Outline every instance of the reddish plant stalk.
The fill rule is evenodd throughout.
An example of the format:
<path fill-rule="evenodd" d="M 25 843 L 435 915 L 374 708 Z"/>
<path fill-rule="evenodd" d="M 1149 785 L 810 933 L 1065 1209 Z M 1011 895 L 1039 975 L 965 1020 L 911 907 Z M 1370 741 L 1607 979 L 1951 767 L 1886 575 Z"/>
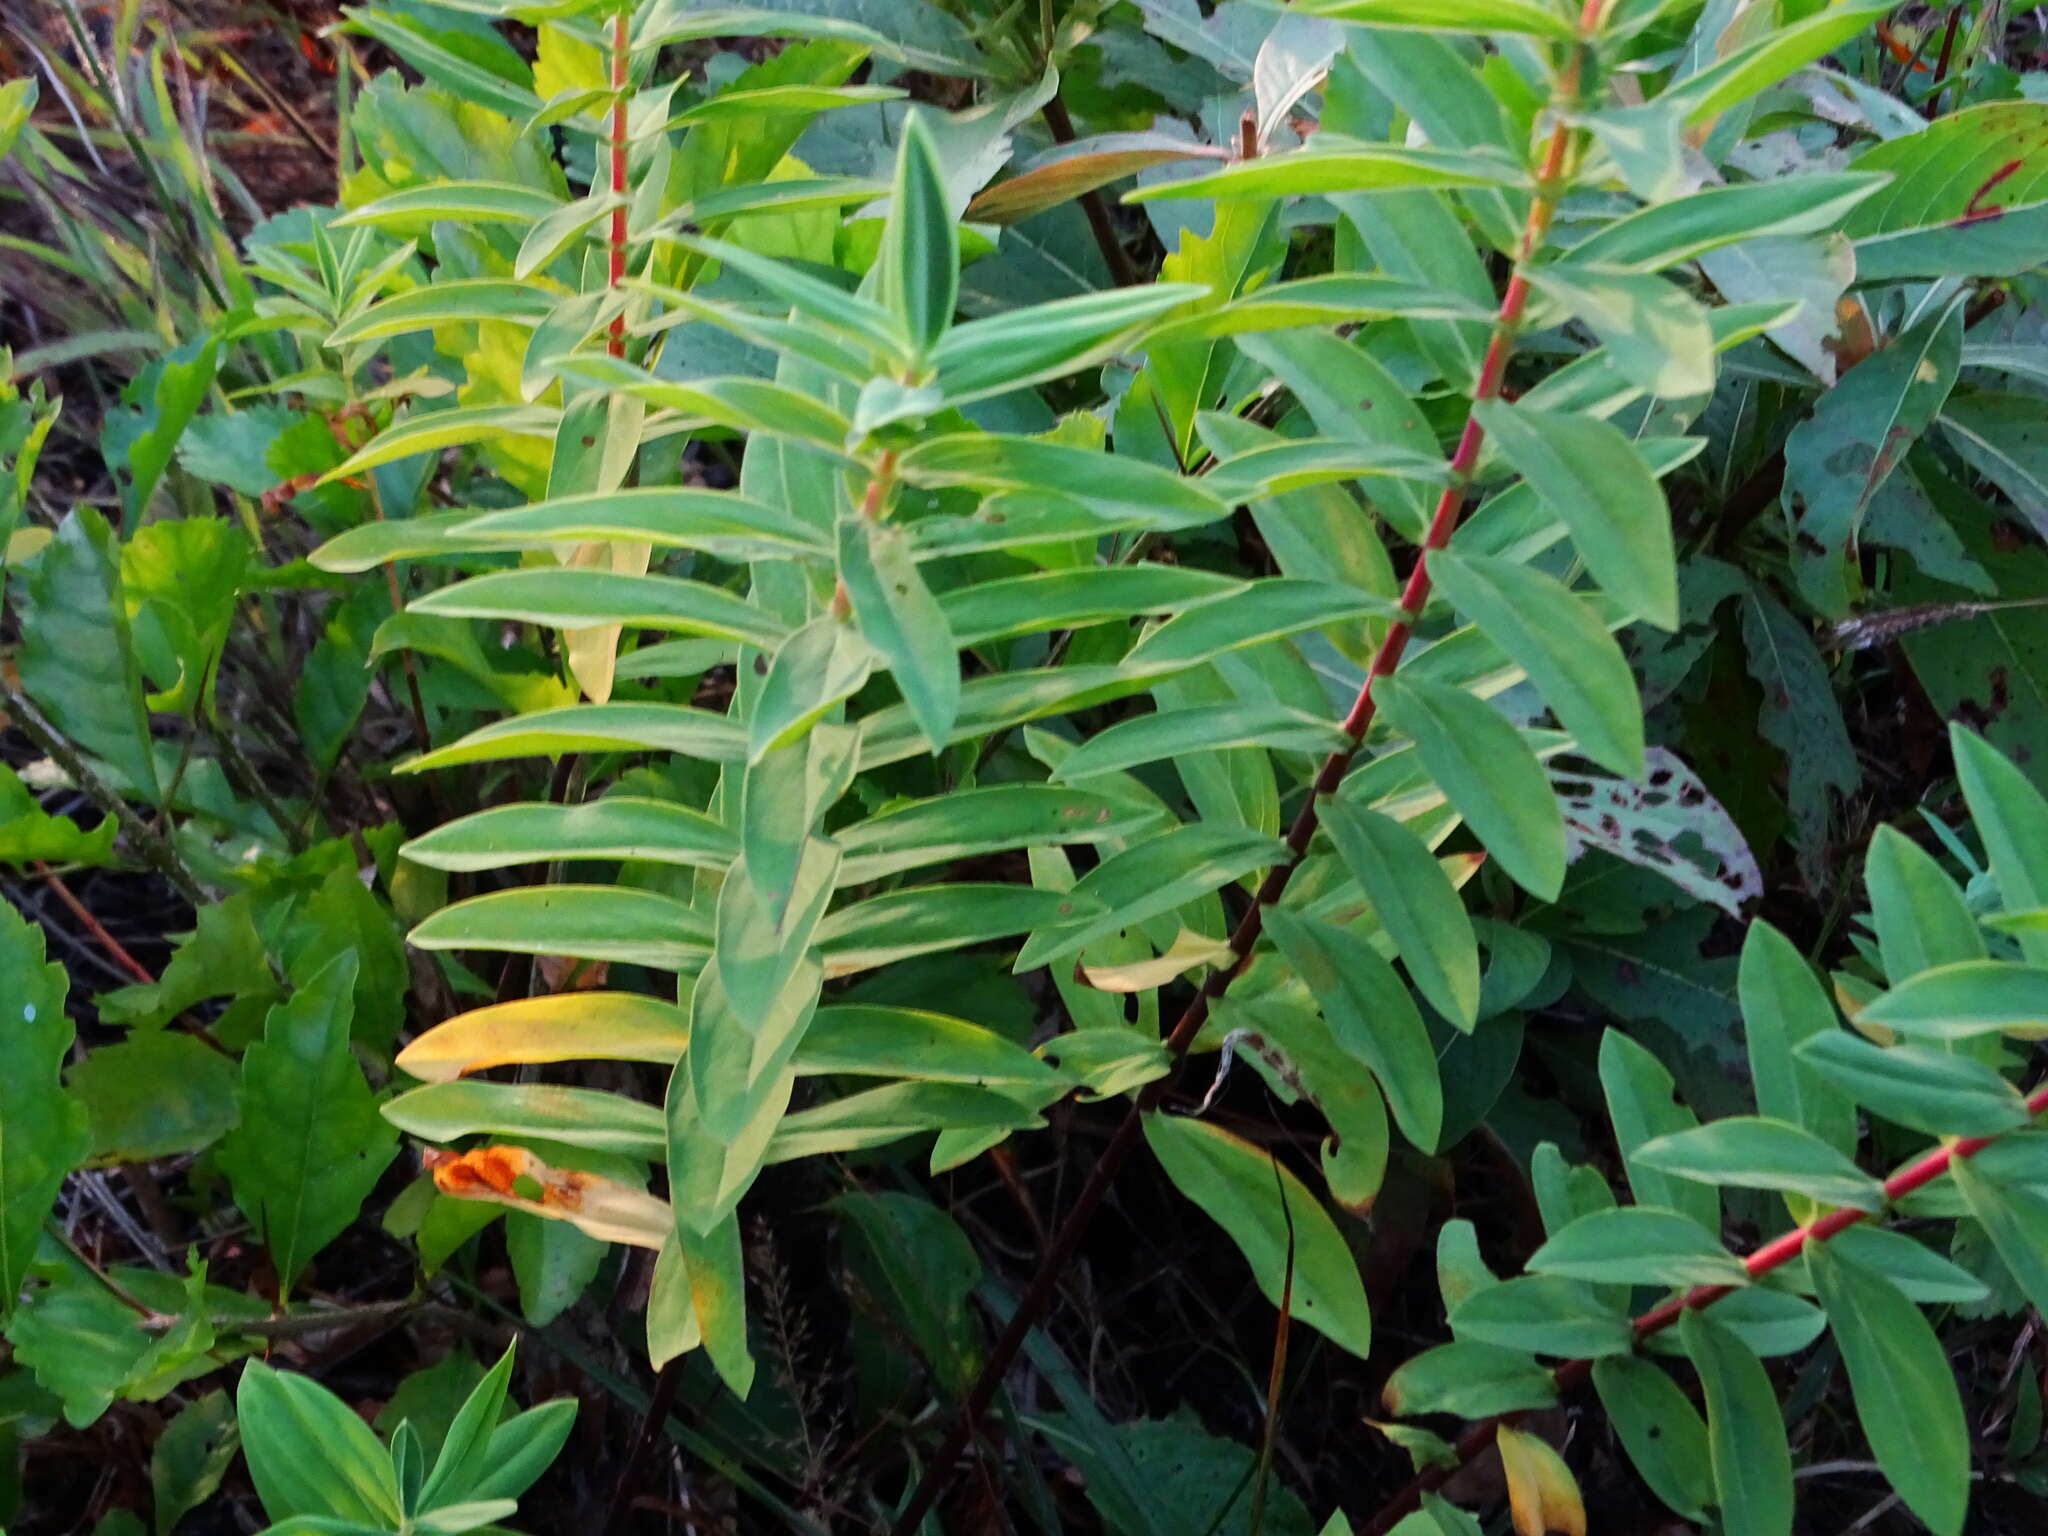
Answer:
<path fill-rule="evenodd" d="M 1447 545 L 1462 512 L 1485 433 L 1474 415 L 1469 415 L 1449 461 L 1449 482 L 1440 496 L 1401 598 L 1403 617 L 1388 628 L 1342 726 L 1347 740 L 1324 761 L 1285 839 L 1286 856 L 1270 870 L 1229 940 L 1235 963 L 1211 971 L 1162 1044 L 1178 1064 L 1210 1016 L 1211 1009 L 1248 965 L 1263 928 L 1265 912 L 1279 900 L 1319 826 L 1319 799 L 1338 790 L 1377 712 L 1377 683 L 1398 667 L 1431 589 L 1426 554 Z M 1101 1153 L 968 1393 L 945 1437 L 892 1527 L 893 1536 L 912 1536 L 954 1475 L 961 1454 L 1071 1260 L 1096 1210 L 1142 1134 L 1143 1117 L 1162 1101 L 1178 1074 L 1172 1071 L 1143 1088 Z M 1497 398 L 1530 291 L 1520 271 L 1546 238 L 1575 136 L 1562 119 L 1552 127 L 1542 157 L 1513 272 L 1501 300 L 1473 393 L 1474 405 Z M 1561 103 L 1578 97 L 1583 48 L 1566 62 L 1557 84 Z M 1580 31 L 1592 34 L 1605 0 L 1584 0 Z"/>
<path fill-rule="evenodd" d="M 1451 1476 L 1494 1444 L 1497 1429 L 1516 1415 L 1502 1413 L 1474 1423 L 1452 1448 L 1455 1459 L 1425 1468 L 1378 1511 L 1370 1522 L 1356 1529 L 1356 1536 L 1381 1536 L 1419 1505 L 1422 1496 L 1442 1486 Z M 1793 1261 L 1809 1243 L 1822 1244 L 1850 1227 L 1868 1220 L 1870 1212 L 1839 1207 L 1760 1246 L 1743 1260 L 1750 1279 L 1757 1279 Z M 1884 1181 L 1886 1203 L 1894 1202 L 1936 1180 L 1956 1163 L 1970 1158 L 2000 1138 L 1989 1136 L 1957 1139 L 1930 1150 Z M 1731 1285 L 1703 1285 L 1670 1299 L 1634 1319 L 1631 1325 L 1638 1343 L 1674 1325 L 1686 1311 L 1703 1309 L 1739 1288 Z M 1552 1375 L 1560 1394 L 1580 1386 L 1592 1372 L 1593 1360 L 1575 1359 L 1558 1366 Z M 2030 1116 L 2048 1110 L 2048 1083 L 2036 1088 L 2025 1101 Z"/>
<path fill-rule="evenodd" d="M 619 201 L 610 214 L 608 241 L 608 285 L 615 290 L 622 284 L 626 269 L 628 236 L 625 197 L 627 189 L 627 114 L 628 52 L 626 15 L 623 9 L 613 14 L 610 31 L 610 82 L 614 98 L 610 118 L 608 142 L 610 192 Z M 608 352 L 614 359 L 625 356 L 625 320 L 623 311 L 612 319 L 609 329 Z"/>

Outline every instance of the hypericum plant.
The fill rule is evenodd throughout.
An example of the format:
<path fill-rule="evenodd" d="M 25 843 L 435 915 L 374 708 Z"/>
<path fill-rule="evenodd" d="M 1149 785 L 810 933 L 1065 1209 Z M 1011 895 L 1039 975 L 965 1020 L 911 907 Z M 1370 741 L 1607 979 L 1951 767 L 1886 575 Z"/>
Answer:
<path fill-rule="evenodd" d="M 188 473 L 239 493 L 253 544 L 285 509 L 329 539 L 313 563 L 340 578 L 386 568 L 329 611 L 333 641 L 301 716 L 329 771 L 362 704 L 335 681 L 400 655 L 418 773 L 457 807 L 383 871 L 447 989 L 481 1001 L 408 1042 L 388 1119 L 427 1140 L 438 1190 L 511 1208 L 514 1269 L 593 1276 L 607 1242 L 654 1252 L 648 1353 L 667 1370 L 697 1346 L 741 1396 L 754 1381 L 738 1211 L 766 1165 L 929 1137 L 934 1172 L 967 1164 L 1072 1095 L 1124 1100 L 1123 1115 L 985 1358 L 942 1338 L 950 1426 L 890 1519 L 918 1530 L 1137 1143 L 1241 1251 L 1263 1293 L 1289 1318 L 1363 1358 L 1372 1327 L 1348 1229 L 1388 1182 L 1396 1144 L 1433 1154 L 1469 1134 L 1513 1075 L 1527 1020 L 1574 986 L 1623 1018 L 1598 1063 L 1637 1207 L 1549 1150 L 1530 1160 L 1549 1241 L 1523 1278 L 1495 1283 L 1459 1222 L 1439 1244 L 1453 1343 L 1396 1374 L 1393 1408 L 1482 1418 L 1454 1448 L 1402 1429 L 1428 1470 L 1365 1526 L 1380 1531 L 1481 1447 L 1499 1445 L 1521 1527 L 1584 1524 L 1572 1478 L 1546 1443 L 1492 1416 L 1545 1404 L 1588 1372 L 1650 1487 L 1675 1510 L 1750 1532 L 1790 1530 L 1789 1473 L 1733 1454 L 1780 1417 L 1754 1353 L 1799 1348 L 1833 1325 L 1877 1456 L 1917 1514 L 1953 1531 L 1969 1470 L 1915 1304 L 1977 1294 L 1924 1242 L 1857 1224 L 1883 1202 L 1955 1219 L 1925 1185 L 1949 1170 L 2007 1269 L 2042 1294 L 2029 1113 L 1991 1046 L 1934 1051 L 1893 1035 L 1989 1036 L 2039 1017 L 2032 789 L 1974 737 L 1956 747 L 1994 884 L 2026 958 L 1995 957 L 1939 864 L 1889 832 L 1871 850 L 1872 937 L 1835 990 L 1861 1027 L 1851 1035 L 1789 941 L 1753 926 L 1740 984 L 1760 1115 L 1691 1127 L 1645 1037 L 1671 1024 L 1597 989 L 1613 916 L 1588 890 L 1633 863 L 1689 898 L 1685 968 L 1714 905 L 1737 915 L 1761 888 L 1753 797 L 1724 809 L 1647 718 L 1635 673 L 1688 709 L 1718 604 L 1735 598 L 1766 737 L 1790 761 L 1786 817 L 1808 883 L 1822 886 L 1846 746 L 1819 651 L 1772 582 L 1834 619 L 1865 593 L 1869 545 L 1964 569 L 1885 497 L 1975 469 L 2028 508 L 2023 396 L 1964 393 L 1930 436 L 1965 362 L 2027 377 L 2024 347 L 1963 342 L 1993 291 L 2041 254 L 2032 174 L 1948 166 L 1966 128 L 2006 145 L 2036 126 L 2023 107 L 1978 105 L 1933 129 L 1828 54 L 1866 56 L 1885 5 L 1639 0 L 1316 0 L 1281 11 L 1168 2 L 1008 12 L 977 28 L 925 4 L 465 3 L 349 14 L 428 83 L 378 76 L 355 107 L 344 208 L 281 215 L 246 242 L 247 309 L 169 358 L 112 424 L 131 526 Z M 139 676 L 177 709 L 201 700 L 225 630 L 157 615 L 136 649 L 120 625 L 94 625 L 76 653 L 120 681 L 118 710 L 28 677 L 129 798 L 173 811 Z M 191 521 L 147 523 L 128 547 L 81 513 L 27 574 L 33 650 L 69 666 L 59 593 L 86 587 L 125 625 L 128 555 L 161 610 Z M 1175 1088 L 1190 1052 L 1240 1058 L 1327 1120 L 1321 1191 Z M 335 961 L 309 944 L 264 1040 L 321 1017 L 321 1058 L 363 1108 Z M 339 842 L 303 854 L 260 941 L 364 913 Z M 994 947 L 1020 972 L 1048 971 L 1058 1024 L 1034 1049 L 979 1015 Z M 1720 1183 L 1784 1193 L 1797 1228 L 1743 1264 L 1723 1248 Z M 1163 267 L 1142 287 L 1100 190 L 1133 174 Z M 230 341 L 292 358 L 201 415 Z M 1951 1133 L 1882 1186 L 1858 1170 L 1857 1104 L 1886 1123 L 1867 1162 Z M 1646 1348 L 1675 1322 L 1707 1401 L 1703 1422 Z M 1798 517 L 1757 523 L 1735 504 L 1775 463 Z M 962 112 L 908 104 L 909 72 L 976 82 Z M 659 1107 L 616 1066 L 557 1084 L 538 1071 L 585 1061 L 667 1069 Z M 441 1254 L 472 1230 L 447 1202 L 409 1213 Z M 1158 94 L 1190 121 L 1136 132 L 1123 90 Z M 737 33 L 771 40 L 760 60 L 678 64 Z M 1764 418 L 1833 385 L 1779 455 Z M 1924 1401 L 1942 1433 L 1912 1444 L 1885 1397 Z M 988 185 L 1041 112 L 1055 147 Z M 1091 93 L 1103 132 L 1075 142 L 1066 90 Z M 1700 502 L 1739 484 L 1720 524 L 1684 527 Z M 1731 1056 L 1733 1008 L 1692 1025 Z M 1433 1501 L 1412 1534 L 1473 1526 Z"/>

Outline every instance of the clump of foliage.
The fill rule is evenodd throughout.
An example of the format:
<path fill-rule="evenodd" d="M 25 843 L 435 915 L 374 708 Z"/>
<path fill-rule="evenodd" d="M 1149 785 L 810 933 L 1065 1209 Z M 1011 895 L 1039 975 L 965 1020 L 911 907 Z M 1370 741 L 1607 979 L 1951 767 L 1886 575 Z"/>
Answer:
<path fill-rule="evenodd" d="M 180 42 L 49 65 L 52 89 L 172 156 L 142 210 L 9 241 L 20 260 L 107 277 L 107 321 L 0 370 L 12 726 L 0 855 L 23 874 L 0 937 L 14 1047 L 0 1090 L 0 1422 L 36 1447 L 156 1404 L 147 1493 L 90 1511 L 102 1531 L 159 1530 L 215 1498 L 284 1531 L 460 1532 L 525 1517 L 624 1532 L 651 1487 L 739 1528 L 1471 1533 L 1504 1502 L 1517 1532 L 1580 1531 L 1603 1503 L 1748 1536 L 1801 1529 L 1830 1468 L 1939 1533 L 2048 1492 L 2034 1308 L 2048 1306 L 2048 1214 L 2030 1047 L 2048 1013 L 2048 557 L 2037 270 L 2048 257 L 2047 108 L 1995 3 L 1922 14 L 1869 0 L 1222 0 L 647 3 L 377 0 L 344 13 L 334 202 L 224 213 L 203 121 L 179 118 Z M 0 137 L 25 209 L 76 204 L 79 146 L 28 79 L 0 90 Z M 1150 1324 L 1134 1299 L 1201 1310 L 1185 1380 L 1080 1371 L 1078 1305 L 1114 1349 Z M 523 1397 L 575 1386 L 600 1427 L 543 1480 L 576 1415 L 563 1401 L 504 1418 L 513 1375 L 428 1332 L 516 1331 L 554 1363 Z M 359 1329 L 414 1331 L 378 1431 L 315 1380 Z M 175 910 L 178 938 L 122 942 L 64 880 Z M 141 352 L 149 361 L 74 426 L 42 379 Z M 191 259 L 145 279 L 135 257 L 159 234 Z M 46 467 L 96 465 L 75 496 Z"/>

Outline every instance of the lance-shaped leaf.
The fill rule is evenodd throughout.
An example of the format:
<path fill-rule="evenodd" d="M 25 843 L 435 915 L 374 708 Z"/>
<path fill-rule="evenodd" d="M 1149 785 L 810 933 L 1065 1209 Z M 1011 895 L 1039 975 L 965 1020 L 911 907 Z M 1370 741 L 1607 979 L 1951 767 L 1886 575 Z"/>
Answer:
<path fill-rule="evenodd" d="M 1628 663 L 1609 631 L 1586 602 L 1550 576 L 1523 564 L 1488 556 L 1461 555 L 1447 549 L 1429 553 L 1428 570 L 1452 605 L 1518 663 L 1586 755 L 1628 780 L 1644 776 L 1643 710 Z"/>
<path fill-rule="evenodd" d="M 1239 162 L 1208 174 L 1137 189 L 1123 200 L 1134 203 L 1164 198 L 1260 198 L 1354 192 L 1391 188 L 1515 186 L 1524 182 L 1527 172 L 1504 154 L 1369 142 L 1327 132 L 1316 134 L 1309 148 Z"/>
<path fill-rule="evenodd" d="M 1582 321 L 1601 342 L 1614 366 L 1635 386 L 1656 396 L 1682 398 L 1710 393 L 1714 380 L 1714 342 L 1705 309 L 1674 283 L 1654 274 L 1560 262 L 1531 268 L 1527 271 L 1532 288 Z"/>
<path fill-rule="evenodd" d="M 914 109 L 904 120 L 891 203 L 877 264 L 877 295 L 919 351 L 929 352 L 951 325 L 958 298 L 960 256 L 957 225 L 950 207 L 937 147 L 923 115 Z"/>
<path fill-rule="evenodd" d="M 2021 1094 L 1991 1067 L 1962 1055 L 1908 1044 L 1886 1048 L 1838 1029 L 1810 1036 L 1797 1047 L 1797 1055 L 1804 1070 L 1821 1075 L 1845 1097 L 1898 1124 L 1938 1136 L 1995 1136 L 2027 1124 L 2031 1118 Z"/>
<path fill-rule="evenodd" d="M 1550 783 L 1529 744 L 1499 710 L 1459 688 L 1396 676 L 1382 679 L 1378 690 L 1381 712 L 1395 729 L 1411 737 L 1430 776 L 1509 875 L 1540 899 L 1553 899 L 1561 888 L 1565 869 L 1564 823 Z"/>
<path fill-rule="evenodd" d="M 1847 1368 L 1859 1420 L 1884 1473 L 1906 1503 L 1938 1536 L 1959 1536 L 1968 1509 L 1971 1459 L 1970 1437 L 1953 1370 L 1941 1343 L 1922 1311 L 1883 1274 L 1839 1256 L 1828 1243 L 1808 1245 L 1810 1271 Z"/>
<path fill-rule="evenodd" d="M 1804 1127 L 1843 1154 L 1853 1154 L 1857 1139 L 1854 1104 L 1842 1094 L 1831 1078 L 1811 1065 L 1799 1048 L 1813 1038 L 1838 1033 L 1835 1010 L 1820 982 L 1797 949 L 1773 926 L 1759 918 L 1752 923 L 1744 941 L 1738 976 L 1738 997 L 1743 1014 L 1751 1075 L 1761 1114 Z"/>
<path fill-rule="evenodd" d="M 426 1082 L 444 1082 L 498 1065 L 545 1063 L 570 1060 L 630 1060 L 669 1064 L 680 1058 L 689 1041 L 688 1015 L 671 1003 L 635 994 L 592 991 L 570 991 L 520 999 L 469 1011 L 430 1029 L 413 1039 L 396 1058 L 397 1067 Z"/>
<path fill-rule="evenodd" d="M 1699 1310 L 1687 1310 L 1678 1324 L 1683 1345 L 1699 1375 L 1705 1400 L 1711 1462 L 1718 1512 L 1726 1529 L 1750 1536 L 1789 1536 L 1793 1528 L 1794 1498 L 1791 1462 L 1776 1391 L 1755 1352 L 1731 1331 Z"/>
<path fill-rule="evenodd" d="M 429 867 L 452 871 L 473 871 L 568 859 L 621 859 L 721 870 L 732 862 L 738 851 L 733 832 L 711 817 L 673 802 L 632 795 L 611 795 L 578 804 L 531 802 L 497 806 L 453 820 L 401 846 L 401 857 Z"/>
<path fill-rule="evenodd" d="M 349 1226 L 396 1151 L 396 1129 L 381 1117 L 349 1045 L 357 962 L 353 949 L 336 956 L 267 1015 L 263 1039 L 251 1045 L 244 1056 L 239 1094 L 240 1122 L 222 1142 L 217 1155 L 239 1206 L 270 1253 L 284 1291 L 311 1258 Z"/>
<path fill-rule="evenodd" d="M 1322 803 L 1322 824 L 1397 949 L 1411 979 L 1431 1004 L 1460 1028 L 1469 1029 L 1476 1020 L 1480 994 L 1480 972 L 1476 939 L 1456 887 L 1427 846 L 1400 821 L 1331 797 Z"/>
<path fill-rule="evenodd" d="M 1493 401 L 1476 406 L 1474 415 L 1508 460 L 1571 532 L 1575 546 L 1602 587 L 1632 611 L 1661 628 L 1674 629 L 1679 621 L 1676 564 L 1669 517 L 1662 491 L 1641 455 L 1617 427 L 1593 417 L 1535 410 Z"/>
<path fill-rule="evenodd" d="M 1883 1187 L 1836 1149 L 1795 1125 L 1759 1117 L 1727 1117 L 1693 1129 L 1670 1134 L 1636 1149 L 1638 1162 L 1678 1177 L 1709 1183 L 1800 1193 L 1827 1204 L 1872 1211 L 1883 1206 Z"/>
<path fill-rule="evenodd" d="M 1224 1228 L 1249 1263 L 1262 1293 L 1277 1307 L 1290 1288 L 1291 1314 L 1362 1359 L 1370 1352 L 1370 1312 L 1355 1260 L 1332 1219 L 1299 1178 L 1263 1151 L 1205 1122 L 1151 1112 L 1143 1118 L 1146 1141 L 1179 1190 Z"/>
<path fill-rule="evenodd" d="M 920 574 L 903 527 L 870 518 L 856 517 L 841 520 L 839 542 L 840 572 L 862 634 L 886 666 L 915 719 L 930 751 L 937 755 L 946 745 L 960 706 L 960 670 L 957 646 L 943 609 L 935 599 Z"/>
<path fill-rule="evenodd" d="M 1318 1004 L 1335 1040 L 1372 1070 L 1403 1133 L 1424 1152 L 1435 1150 L 1442 1123 L 1443 1099 L 1434 1050 L 1416 1007 L 1394 970 L 1368 943 L 1341 929 L 1279 908 L 1268 913 L 1267 924 L 1284 958 Z"/>
<path fill-rule="evenodd" d="M 490 573 L 438 588 L 409 604 L 411 612 L 456 617 L 508 620 L 570 630 L 599 626 L 623 626 L 718 638 L 770 649 L 783 638 L 784 629 L 770 614 L 743 599 L 706 583 L 668 576 L 626 574 L 612 570 L 538 567 Z"/>

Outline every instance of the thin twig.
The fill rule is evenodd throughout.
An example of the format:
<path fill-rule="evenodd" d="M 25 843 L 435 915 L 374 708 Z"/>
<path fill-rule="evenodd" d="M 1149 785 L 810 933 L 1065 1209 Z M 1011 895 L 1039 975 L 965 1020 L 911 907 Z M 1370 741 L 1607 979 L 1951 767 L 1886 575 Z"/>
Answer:
<path fill-rule="evenodd" d="M 74 748 L 19 690 L 0 682 L 0 698 L 4 698 L 8 717 L 69 779 L 124 831 L 143 858 L 195 908 L 205 905 L 207 900 L 196 879 L 185 869 L 173 846 L 92 770 Z"/>
<path fill-rule="evenodd" d="M 1319 827 L 1319 799 L 1337 791 L 1378 711 L 1377 683 L 1396 669 L 1432 588 L 1425 555 L 1446 545 L 1462 513 L 1484 435 L 1475 412 L 1469 415 L 1449 463 L 1450 474 L 1401 597 L 1403 618 L 1391 625 L 1341 726 L 1346 742 L 1326 759 L 1286 838 L 1286 855 L 1267 875 L 1228 943 L 1237 963 L 1211 971 L 1163 1043 L 1177 1068 L 1144 1087 L 1106 1145 L 977 1378 L 963 1399 L 954 1422 L 892 1527 L 895 1536 L 912 1536 L 955 1473 L 958 1461 L 1033 1325 L 1042 1313 L 1122 1165 L 1140 1138 L 1144 1117 L 1161 1102 L 1178 1075 L 1177 1066 L 1209 1017 L 1212 1008 L 1249 964 L 1270 908 L 1278 902 Z M 1542 247 L 1577 136 L 1560 114 L 1545 146 L 1513 274 L 1505 290 L 1474 391 L 1475 404 L 1497 398 L 1530 291 L 1521 267 Z M 1576 50 L 1557 81 L 1559 107 L 1569 107 L 1578 95 L 1583 48 Z M 1589 33 L 1598 20 L 1603 0 L 1584 0 L 1581 29 Z"/>

